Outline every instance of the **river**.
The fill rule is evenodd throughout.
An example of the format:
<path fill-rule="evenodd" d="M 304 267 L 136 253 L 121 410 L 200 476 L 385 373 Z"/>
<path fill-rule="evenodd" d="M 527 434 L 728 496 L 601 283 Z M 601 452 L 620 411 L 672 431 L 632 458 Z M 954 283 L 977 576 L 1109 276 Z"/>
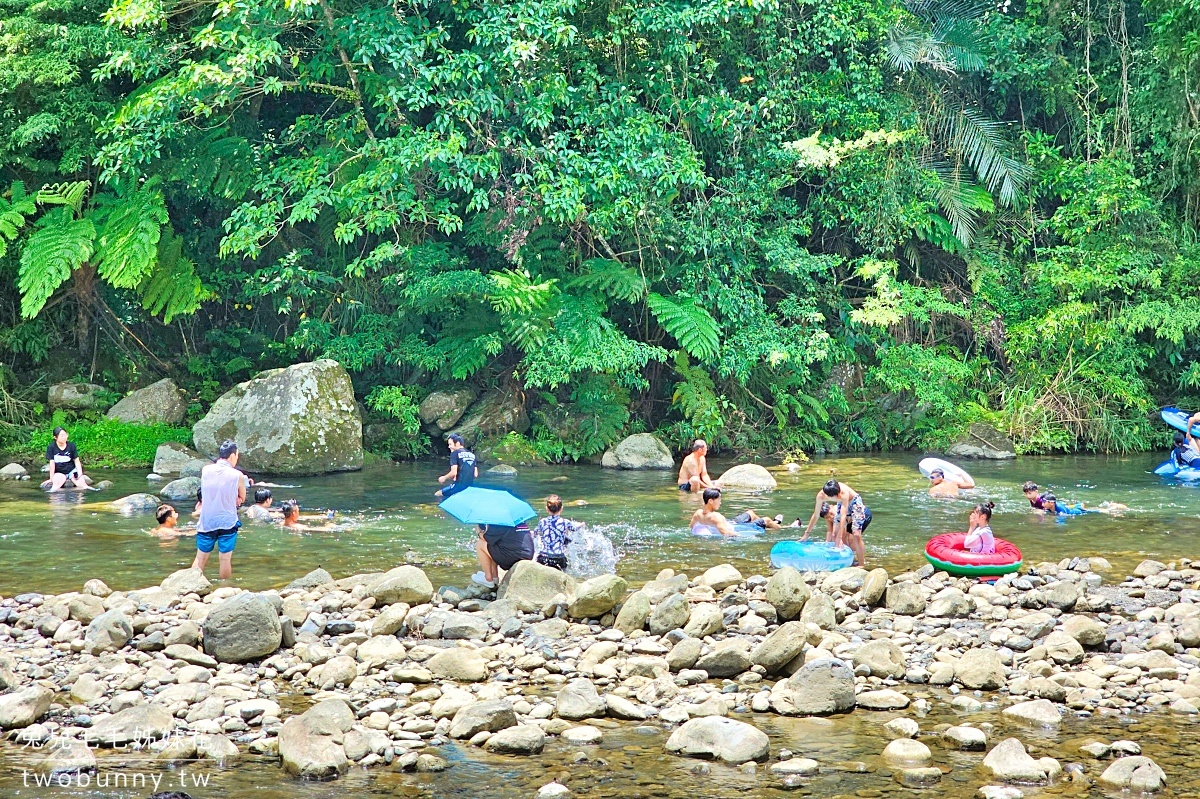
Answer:
<path fill-rule="evenodd" d="M 930 500 L 912 454 L 820 458 L 794 474 L 779 474 L 779 489 L 761 497 L 728 493 L 724 510 L 732 514 L 745 507 L 791 519 L 811 513 L 814 493 L 831 473 L 860 490 L 876 516 L 867 534 L 868 558 L 892 571 L 921 564 L 922 543 L 932 534 L 963 528 L 973 502 L 996 501 L 995 533 L 1020 545 L 1029 564 L 1076 555 L 1105 555 L 1123 575 L 1147 555 L 1168 560 L 1200 554 L 1200 488 L 1167 484 L 1148 473 L 1158 461 L 1154 456 L 1026 458 L 1013 462 L 968 464 L 980 487 L 959 501 Z M 554 776 L 566 776 L 577 797 L 696 797 L 812 795 L 839 799 L 918 795 L 894 782 L 879 754 L 887 740 L 881 725 L 900 713 L 856 713 L 830 719 L 792 719 L 757 715 L 753 721 L 771 736 L 773 756 L 783 748 L 821 761 L 823 772 L 789 793 L 759 765 L 756 773 L 664 755 L 663 744 L 669 731 L 655 725 L 606 728 L 602 747 L 587 747 L 587 762 L 575 762 L 581 749 L 553 738 L 541 757 L 525 759 L 492 755 L 454 743 L 442 749 L 452 769 L 439 774 L 400 774 L 389 769 L 355 770 L 335 783 L 301 783 L 282 776 L 276 761 L 244 754 L 235 768 L 193 770 L 208 786 L 182 788 L 198 799 L 331 799 L 352 796 L 470 797 L 476 799 L 529 797 Z M 338 577 L 355 572 L 385 570 L 412 557 L 423 562 L 435 583 L 463 584 L 474 567 L 470 530 L 442 516 L 430 498 L 443 464 L 439 461 L 376 467 L 360 473 L 295 479 L 296 488 L 274 490 L 278 499 L 296 497 L 307 511 L 335 510 L 338 530 L 297 536 L 269 527 L 246 527 L 235 556 L 233 584 L 253 589 L 278 587 L 320 565 Z M 98 577 L 124 591 L 156 583 L 169 572 L 190 565 L 194 549 L 191 539 L 163 544 L 144 535 L 151 516 L 123 517 L 105 508 L 107 501 L 130 492 L 152 490 L 142 472 L 95 473 L 117 484 L 108 492 L 46 497 L 31 483 L 0 483 L 0 593 L 77 591 L 88 578 Z M 567 515 L 610 539 L 620 559 L 617 571 L 637 583 L 667 566 L 693 573 L 719 562 L 734 562 L 745 574 L 766 573 L 770 543 L 789 536 L 788 531 L 752 540 L 713 540 L 691 537 L 685 525 L 698 500 L 676 491 L 673 474 L 612 472 L 583 466 L 521 469 L 517 478 L 480 480 L 487 485 L 508 487 L 535 503 L 547 493 L 560 493 L 568 504 Z M 1087 739 L 1136 739 L 1168 773 L 1171 796 L 1200 796 L 1190 759 L 1200 741 L 1200 724 L 1160 712 L 1119 717 L 1105 714 L 1067 718 L 1061 730 L 1019 734 L 1036 756 L 1051 755 L 1066 763 L 1081 759 L 1077 746 Z M 146 797 L 154 786 L 43 788 L 28 783 L 40 754 L 7 744 L 0 748 L 0 797 Z M 1027 478 L 1053 488 L 1061 499 L 1097 504 L 1107 499 L 1131 506 L 1124 516 L 1089 515 L 1058 522 L 1031 513 L 1019 489 Z M 934 744 L 935 763 L 948 772 L 936 790 L 952 799 L 969 799 L 987 781 L 976 768 L 982 754 L 944 750 Z M 160 780 L 159 790 L 175 790 L 194 772 L 169 769 L 133 755 L 101 752 L 99 776 L 120 774 Z M 908 685 L 907 694 L 931 701 L 930 715 L 918 716 L 923 737 L 963 718 L 949 707 L 949 690 Z M 1027 795 L 1117 796 L 1075 783 L 1025 791 Z M 992 742 L 1012 733 L 991 704 L 971 722 L 996 722 Z"/>

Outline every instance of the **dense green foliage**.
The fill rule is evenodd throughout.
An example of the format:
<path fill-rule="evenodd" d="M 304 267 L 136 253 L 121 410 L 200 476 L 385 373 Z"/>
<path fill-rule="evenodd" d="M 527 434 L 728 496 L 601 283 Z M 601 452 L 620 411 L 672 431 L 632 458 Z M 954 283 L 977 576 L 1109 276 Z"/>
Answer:
<path fill-rule="evenodd" d="M 148 468 L 153 464 L 157 447 L 164 443 L 190 440 L 190 429 L 158 425 L 141 425 L 124 423 L 116 420 L 103 419 L 95 422 L 77 421 L 70 422 L 70 437 L 82 454 L 86 453 L 84 466 L 85 472 L 94 467 L 127 467 Z M 30 462 L 44 461 L 46 451 L 52 439 L 52 429 L 48 427 L 35 433 L 21 454 Z M 61 414 L 52 419 L 52 425 L 69 423 Z"/>
<path fill-rule="evenodd" d="M 67 347 L 81 352 L 80 368 L 122 388 L 149 373 L 173 373 L 204 407 L 225 386 L 262 368 L 320 355 L 344 362 L 384 434 L 375 451 L 410 457 L 428 451 L 415 406 L 431 388 L 463 381 L 522 393 L 534 428 L 509 448 L 553 459 L 589 458 L 629 432 L 656 429 L 676 445 L 700 434 L 722 449 L 796 450 L 940 446 L 980 419 L 1008 430 L 1025 451 L 1142 449 L 1164 440 L 1150 415 L 1157 404 L 1199 397 L 1200 267 L 1200 115 L 1192 86 L 1200 79 L 1200 11 L 1193 2 L 1102 0 L 1092 3 L 834 0 L 683 0 L 667 3 L 632 0 L 440 0 L 199 3 L 117 0 L 105 12 L 76 0 L 11 0 L 2 6 L 0 177 L 9 188 L 0 205 L 0 357 L 28 379 Z"/>

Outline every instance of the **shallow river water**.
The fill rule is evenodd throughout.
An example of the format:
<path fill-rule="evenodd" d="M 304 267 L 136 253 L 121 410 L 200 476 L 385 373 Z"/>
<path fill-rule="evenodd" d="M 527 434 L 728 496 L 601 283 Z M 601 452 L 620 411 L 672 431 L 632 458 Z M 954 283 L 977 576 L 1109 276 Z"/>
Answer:
<path fill-rule="evenodd" d="M 906 686 L 905 693 L 931 701 L 930 714 L 918 720 L 945 778 L 938 787 L 923 792 L 900 787 L 879 755 L 887 740 L 881 726 L 901 713 L 856 713 L 831 719 L 790 720 L 768 714 L 746 718 L 771 735 L 773 757 L 782 748 L 820 761 L 823 772 L 786 792 L 761 764 L 756 773 L 664 755 L 665 729 L 624 724 L 606 731 L 601 747 L 571 747 L 553 737 L 541 758 L 502 757 L 451 745 L 442 751 L 454 767 L 440 774 L 401 774 L 386 768 L 354 771 L 334 783 L 301 783 L 283 776 L 275 762 L 244 755 L 235 767 L 196 772 L 210 784 L 193 788 L 190 771 L 171 770 L 123 755 L 101 753 L 99 776 L 142 775 L 146 787 L 36 787 L 28 770 L 42 756 L 7 743 L 0 748 L 0 797 L 144 797 L 153 793 L 153 775 L 160 777 L 159 790 L 185 790 L 197 799 L 330 799 L 356 796 L 531 797 L 540 785 L 560 776 L 579 797 L 723 797 L 743 793 L 756 796 L 882 797 L 938 794 L 965 799 L 987 782 L 979 766 L 983 754 L 945 750 L 929 735 L 961 718 L 949 705 L 950 693 L 924 686 Z M 869 565 L 884 565 L 892 571 L 919 565 L 924 542 L 931 534 L 964 529 L 973 502 L 996 501 L 994 531 L 1020 545 L 1029 564 L 1076 555 L 1104 555 L 1122 576 L 1147 555 L 1167 559 L 1200 556 L 1200 488 L 1165 484 L 1148 472 L 1160 458 L 1025 458 L 1015 462 L 968 464 L 980 487 L 959 501 L 931 500 L 911 455 L 821 458 L 794 474 L 778 474 L 780 489 L 763 496 L 727 494 L 724 510 L 731 515 L 746 507 L 791 519 L 811 513 L 815 492 L 831 473 L 860 491 L 875 514 L 867 535 Z M 463 584 L 476 567 L 470 547 L 472 532 L 439 513 L 430 497 L 444 464 L 439 461 L 374 468 L 360 473 L 293 480 L 298 487 L 274 490 L 277 499 L 296 497 L 306 511 L 336 510 L 337 530 L 296 536 L 272 527 L 245 527 L 235 555 L 233 584 L 253 589 L 279 587 L 319 565 L 338 577 L 357 572 L 386 570 L 411 557 L 423 562 L 435 584 Z M 111 491 L 48 498 L 30 483 L 0 483 L 0 594 L 77 591 L 92 576 L 121 591 L 157 584 L 170 571 L 188 566 L 195 551 L 191 538 L 163 544 L 143 533 L 152 524 L 149 514 L 125 518 L 106 509 L 105 503 L 123 494 L 153 489 L 140 472 L 95 473 L 117 484 Z M 539 507 L 544 494 L 560 493 L 569 506 L 566 514 L 610 539 L 620 559 L 616 571 L 635 582 L 651 578 L 663 566 L 694 573 L 717 563 L 732 562 L 747 574 L 766 573 L 770 544 L 795 534 L 789 530 L 751 540 L 710 540 L 690 536 L 685 525 L 698 500 L 675 490 L 672 473 L 618 473 L 590 467 L 523 468 L 516 479 L 481 479 L 482 484 L 511 488 Z M 1200 748 L 1200 723 L 1163 712 L 1125 716 L 1068 717 L 1056 733 L 1015 730 L 991 707 L 970 721 L 994 721 L 993 741 L 1018 733 L 1036 756 L 1051 755 L 1066 763 L 1082 759 L 1076 747 L 1086 740 L 1134 739 L 1168 772 L 1168 796 L 1200 796 L 1200 784 L 1191 762 Z M 1107 499 L 1132 508 L 1120 518 L 1094 514 L 1058 522 L 1031 514 L 1018 486 L 1027 478 L 1053 488 L 1061 499 L 1097 504 Z M 1066 782 L 1047 788 L 1025 788 L 1026 796 L 1119 796 L 1088 784 Z M 579 751 L 586 751 L 589 762 L 573 763 Z M 186 517 L 190 503 L 176 503 Z"/>

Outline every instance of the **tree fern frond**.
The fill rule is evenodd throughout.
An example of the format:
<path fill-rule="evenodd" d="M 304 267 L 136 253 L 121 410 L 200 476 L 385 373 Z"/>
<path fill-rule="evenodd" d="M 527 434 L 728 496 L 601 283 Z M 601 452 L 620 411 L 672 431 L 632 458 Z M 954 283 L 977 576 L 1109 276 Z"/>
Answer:
<path fill-rule="evenodd" d="M 158 256 L 158 248 L 163 226 L 170 222 L 162 193 L 156 186 L 144 184 L 140 189 L 116 200 L 109 208 L 98 243 L 98 259 L 97 268 L 99 275 L 116 288 L 132 289 L 138 287 L 154 270 Z"/>
<path fill-rule="evenodd" d="M 72 209 L 76 215 L 81 214 L 83 201 L 90 186 L 90 181 L 78 181 L 53 184 L 48 184 L 40 189 L 36 196 L 36 203 L 44 205 L 55 205 L 68 207 Z"/>
<path fill-rule="evenodd" d="M 601 293 L 611 298 L 630 303 L 636 302 L 646 296 L 647 286 L 646 281 L 638 270 L 626 266 L 617 261 L 600 258 L 593 258 L 584 262 L 584 266 L 588 268 L 587 272 L 573 278 L 568 284 L 570 288 L 587 290 Z"/>
<path fill-rule="evenodd" d="M 74 219 L 68 208 L 59 208 L 46 213 L 39 222 L 38 227 L 25 246 L 21 254 L 18 278 L 18 288 L 21 294 L 21 313 L 24 318 L 34 318 L 53 294 L 70 276 L 72 271 L 88 261 L 93 256 L 95 245 L 95 227 L 89 219 Z"/>
<path fill-rule="evenodd" d="M 164 323 L 169 324 L 176 316 L 194 313 L 206 295 L 192 261 L 182 255 L 182 237 L 174 236 L 168 231 L 160 239 L 158 250 L 157 267 L 143 281 L 139 288 L 143 308 L 153 315 L 162 315 Z"/>
<path fill-rule="evenodd" d="M 707 310 L 701 307 L 688 297 L 682 297 L 683 302 L 677 302 L 656 293 L 650 293 L 647 298 L 647 304 L 661 326 L 676 339 L 685 351 L 700 360 L 708 360 L 716 357 L 719 351 L 719 327 L 716 321 Z"/>

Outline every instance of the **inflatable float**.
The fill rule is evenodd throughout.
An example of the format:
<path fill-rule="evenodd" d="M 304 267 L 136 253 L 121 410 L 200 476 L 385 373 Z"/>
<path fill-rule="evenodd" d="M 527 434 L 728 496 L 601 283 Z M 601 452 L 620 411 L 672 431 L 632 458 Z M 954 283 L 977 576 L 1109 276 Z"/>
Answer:
<path fill-rule="evenodd" d="M 801 571 L 832 571 L 850 566 L 854 559 L 854 551 L 848 546 L 837 547 L 835 544 L 822 541 L 780 541 L 773 546 L 770 553 L 770 566 L 776 569 L 789 566 Z"/>
<path fill-rule="evenodd" d="M 965 533 L 947 533 L 933 537 L 927 542 L 925 553 L 927 559 L 934 567 L 956 575 L 979 577 L 997 576 L 1018 571 L 1022 563 L 1022 555 L 1019 549 L 1012 543 L 1000 538 L 994 538 L 996 553 L 984 554 L 971 553 L 964 548 Z"/>
<path fill-rule="evenodd" d="M 1153 470 L 1155 475 L 1185 482 L 1191 482 L 1200 481 L 1200 469 L 1188 466 L 1181 466 L 1175 463 L 1173 458 L 1165 461 Z"/>
<path fill-rule="evenodd" d="M 1185 433 L 1187 432 L 1187 422 L 1191 415 L 1174 407 L 1166 407 L 1161 410 L 1161 417 L 1168 426 Z M 1200 423 L 1194 427 L 1194 435 L 1200 436 Z"/>
<path fill-rule="evenodd" d="M 754 524 L 733 524 L 737 537 L 748 537 L 760 535 L 765 532 L 764 528 Z M 691 528 L 692 535 L 699 537 L 713 537 L 717 538 L 728 537 L 722 535 L 719 530 L 709 525 L 697 524 Z"/>
<path fill-rule="evenodd" d="M 958 484 L 961 488 L 975 488 L 975 481 L 966 471 L 952 463 L 938 458 L 929 457 L 921 460 L 918 464 L 918 469 L 925 477 L 929 477 L 931 471 L 941 469 L 946 479 Z"/>

